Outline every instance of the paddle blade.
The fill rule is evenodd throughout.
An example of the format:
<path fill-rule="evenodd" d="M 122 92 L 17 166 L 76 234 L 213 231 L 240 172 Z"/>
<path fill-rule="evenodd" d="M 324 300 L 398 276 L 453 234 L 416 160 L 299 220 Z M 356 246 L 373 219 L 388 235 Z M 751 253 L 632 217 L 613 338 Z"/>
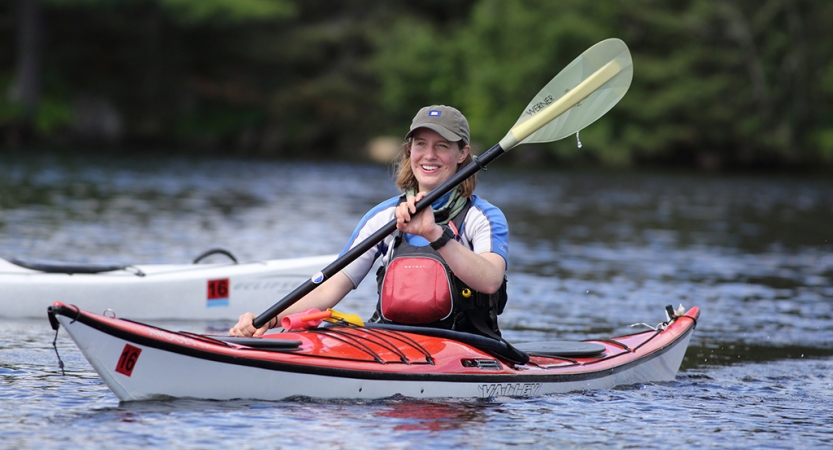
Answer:
<path fill-rule="evenodd" d="M 550 142 L 572 135 L 594 122 L 612 108 L 625 95 L 631 84 L 633 73 L 632 59 L 626 44 L 621 40 L 613 38 L 597 43 L 579 56 L 549 82 L 531 101 L 507 135 L 499 144 L 506 150 L 523 143 Z"/>

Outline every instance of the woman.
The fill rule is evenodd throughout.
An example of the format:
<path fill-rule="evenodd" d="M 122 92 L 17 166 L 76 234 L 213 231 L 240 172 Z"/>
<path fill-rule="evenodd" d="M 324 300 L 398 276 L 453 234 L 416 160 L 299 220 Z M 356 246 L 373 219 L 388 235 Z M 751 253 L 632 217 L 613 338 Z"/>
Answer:
<path fill-rule="evenodd" d="M 380 288 L 380 300 L 372 321 L 441 327 L 499 337 L 496 315 L 500 313 L 505 302 L 505 274 L 508 250 L 508 229 L 505 217 L 499 209 L 473 194 L 477 180 L 472 177 L 419 214 L 415 214 L 415 204 L 428 193 L 439 186 L 472 160 L 468 122 L 456 108 L 440 105 L 422 108 L 414 118 L 400 154 L 396 183 L 405 193 L 381 203 L 369 211 L 358 224 L 344 252 L 396 218 L 397 231 L 361 256 L 263 327 L 256 330 L 252 323 L 255 317 L 251 312 L 241 315 L 239 321 L 230 331 L 231 336 L 258 336 L 277 324 L 283 316 L 314 308 L 322 310 L 333 307 L 363 280 L 378 257 L 382 256 L 382 267 L 377 275 Z M 437 282 L 434 289 L 425 289 L 424 280 L 444 278 L 437 275 L 438 267 L 444 267 L 448 283 Z M 426 256 L 446 265 L 427 265 L 407 263 Z"/>

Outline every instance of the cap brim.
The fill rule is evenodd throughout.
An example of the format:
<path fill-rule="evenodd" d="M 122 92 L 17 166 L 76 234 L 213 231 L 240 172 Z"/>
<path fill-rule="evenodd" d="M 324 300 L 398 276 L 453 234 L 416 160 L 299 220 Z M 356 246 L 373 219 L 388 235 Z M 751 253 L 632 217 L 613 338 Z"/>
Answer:
<path fill-rule="evenodd" d="M 463 137 L 455 133 L 440 125 L 431 123 L 427 123 L 425 124 L 420 124 L 415 128 L 409 131 L 409 132 L 404 139 L 409 139 L 414 133 L 417 129 L 421 128 L 425 128 L 430 129 L 438 133 L 445 139 L 451 142 L 457 142 L 463 140 Z"/>

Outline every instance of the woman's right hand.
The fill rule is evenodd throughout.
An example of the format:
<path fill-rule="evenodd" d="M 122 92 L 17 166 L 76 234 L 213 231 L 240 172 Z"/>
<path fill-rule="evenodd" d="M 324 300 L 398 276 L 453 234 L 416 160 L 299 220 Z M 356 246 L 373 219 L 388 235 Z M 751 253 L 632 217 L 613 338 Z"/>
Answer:
<path fill-rule="evenodd" d="M 255 328 L 253 322 L 256 316 L 250 312 L 240 315 L 237 324 L 229 330 L 229 335 L 236 337 L 259 337 L 269 330 L 271 325 L 278 327 L 283 316 L 314 308 L 322 311 L 333 307 L 354 288 L 351 280 L 342 272 L 338 272 L 331 278 L 325 281 L 321 286 L 287 309 L 275 318 L 271 319 L 267 324 L 260 328 Z"/>
<path fill-rule="evenodd" d="M 230 329 L 229 334 L 230 336 L 241 337 L 255 337 L 263 335 L 267 331 L 269 330 L 269 323 L 260 328 L 255 328 L 253 324 L 255 317 L 252 313 L 248 312 L 239 316 L 238 322 L 234 327 Z"/>
<path fill-rule="evenodd" d="M 436 223 L 432 208 L 426 208 L 418 214 L 414 215 L 416 208 L 416 203 L 424 198 L 428 194 L 425 192 L 419 192 L 414 196 L 408 195 L 405 201 L 400 203 L 395 210 L 395 216 L 397 220 L 397 229 L 404 233 L 421 236 L 430 242 L 434 241 L 440 237 L 443 231 Z"/>

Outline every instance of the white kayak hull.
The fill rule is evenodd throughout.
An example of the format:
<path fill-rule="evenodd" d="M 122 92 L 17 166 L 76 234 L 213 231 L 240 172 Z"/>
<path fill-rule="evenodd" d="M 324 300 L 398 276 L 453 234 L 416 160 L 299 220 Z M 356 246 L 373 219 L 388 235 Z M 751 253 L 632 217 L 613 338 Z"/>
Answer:
<path fill-rule="evenodd" d="M 242 312 L 265 310 L 336 259 L 337 255 L 320 256 L 239 263 L 132 265 L 124 269 L 98 273 L 51 273 L 25 268 L 0 258 L 0 318 L 42 318 L 51 304 L 59 301 L 98 313 L 108 310 L 118 311 L 120 317 L 139 320 L 236 320 Z"/>

